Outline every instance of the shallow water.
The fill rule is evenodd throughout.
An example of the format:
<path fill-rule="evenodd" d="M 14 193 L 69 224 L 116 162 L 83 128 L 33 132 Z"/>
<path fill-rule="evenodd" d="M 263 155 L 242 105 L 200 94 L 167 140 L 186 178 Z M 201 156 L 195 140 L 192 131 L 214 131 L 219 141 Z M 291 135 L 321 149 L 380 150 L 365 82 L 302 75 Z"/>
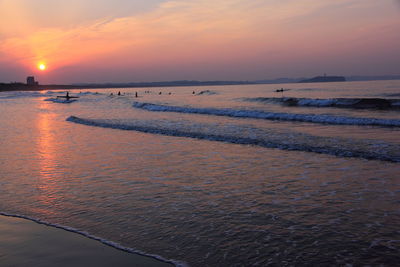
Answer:
<path fill-rule="evenodd" d="M 205 87 L 147 88 L 71 91 L 71 95 L 80 95 L 78 101 L 71 103 L 55 103 L 50 101 L 63 92 L 0 92 L 1 131 L 0 148 L 0 211 L 32 217 L 54 224 L 68 226 L 140 251 L 196 266 L 303 265 L 380 264 L 393 265 L 400 260 L 399 198 L 400 144 L 400 111 L 396 109 L 290 106 L 247 99 L 281 97 L 275 90 L 283 87 L 291 90 L 283 92 L 283 97 L 316 99 L 363 98 L 399 99 L 400 81 L 334 83 Z M 317 120 L 303 121 L 278 118 L 273 120 L 251 116 L 235 116 L 235 114 L 290 114 L 285 117 L 311 115 Z M 371 121 L 391 122 L 391 125 L 367 125 L 363 123 L 338 124 L 332 123 L 343 117 L 359 122 Z M 147 103 L 167 111 L 142 109 L 137 103 Z M 187 111 L 212 110 L 202 114 Z M 119 90 L 126 95 L 115 96 Z M 216 117 L 215 110 L 223 112 Z"/>

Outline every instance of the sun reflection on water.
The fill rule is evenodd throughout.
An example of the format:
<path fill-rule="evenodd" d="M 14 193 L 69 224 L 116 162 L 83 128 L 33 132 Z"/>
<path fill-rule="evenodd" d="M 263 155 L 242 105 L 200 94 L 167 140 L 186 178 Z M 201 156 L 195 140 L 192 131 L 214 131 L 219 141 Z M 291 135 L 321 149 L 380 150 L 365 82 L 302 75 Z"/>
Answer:
<path fill-rule="evenodd" d="M 52 206 L 56 205 L 59 199 L 58 190 L 59 192 L 59 184 L 62 174 L 59 167 L 60 163 L 56 150 L 56 140 L 52 123 L 55 114 L 49 112 L 51 109 L 51 105 L 45 101 L 40 101 L 39 108 L 41 110 L 47 110 L 47 112 L 39 112 L 37 119 L 37 127 L 39 135 L 37 139 L 37 149 L 39 157 L 39 175 L 37 187 L 39 194 L 38 200 L 45 206 Z M 47 213 L 51 213 L 51 209 L 45 209 Z"/>

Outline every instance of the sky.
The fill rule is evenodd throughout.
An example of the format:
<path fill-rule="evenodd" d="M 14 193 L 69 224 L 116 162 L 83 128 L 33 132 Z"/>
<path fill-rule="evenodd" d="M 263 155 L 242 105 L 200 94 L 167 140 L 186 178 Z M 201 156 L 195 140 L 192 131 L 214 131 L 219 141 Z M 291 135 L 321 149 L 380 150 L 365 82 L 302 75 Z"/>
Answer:
<path fill-rule="evenodd" d="M 330 75 L 400 75 L 400 0 L 196 0 L 0 0 L 0 82 L 25 81 L 27 75 L 33 75 L 42 83 L 55 83 L 64 84 L 86 82 L 100 83 L 187 80 L 248 80 L 271 79 L 282 77 L 312 77 L 326 73 Z M 38 64 L 45 64 L 46 70 L 39 70 Z"/>

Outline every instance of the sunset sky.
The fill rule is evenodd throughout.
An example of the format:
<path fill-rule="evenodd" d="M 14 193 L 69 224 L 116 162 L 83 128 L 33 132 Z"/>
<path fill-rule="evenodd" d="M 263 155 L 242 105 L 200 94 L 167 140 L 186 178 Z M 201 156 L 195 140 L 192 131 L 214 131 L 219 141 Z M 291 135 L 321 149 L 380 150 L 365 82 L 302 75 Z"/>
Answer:
<path fill-rule="evenodd" d="M 242 80 L 269 79 L 283 77 L 308 77 L 326 73 L 334 75 L 369 75 L 400 74 L 400 0 L 197 0 L 0 0 L 0 82 L 24 81 L 27 75 L 35 75 L 41 83 L 112 82 L 166 81 L 171 80 Z M 46 64 L 46 70 L 39 70 L 39 64 Z"/>

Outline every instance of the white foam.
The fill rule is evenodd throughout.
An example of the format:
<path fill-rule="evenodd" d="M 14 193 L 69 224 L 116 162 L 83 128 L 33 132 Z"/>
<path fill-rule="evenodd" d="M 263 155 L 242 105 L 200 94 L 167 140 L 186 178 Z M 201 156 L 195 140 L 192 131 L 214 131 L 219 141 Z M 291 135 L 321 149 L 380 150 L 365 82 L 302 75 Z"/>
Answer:
<path fill-rule="evenodd" d="M 309 106 L 324 107 L 331 106 L 334 102 L 334 100 L 332 99 L 301 99 L 298 101 L 298 105 L 301 106 Z"/>
<path fill-rule="evenodd" d="M 245 98 L 242 100 L 248 101 L 281 104 L 292 106 L 315 107 L 325 107 L 348 108 L 377 109 L 399 109 L 400 99 L 371 98 L 331 98 L 327 99 L 309 98 L 282 97 L 281 98 L 273 97 L 258 97 L 256 98 Z"/>
<path fill-rule="evenodd" d="M 71 103 L 77 101 L 76 99 L 69 99 L 53 98 L 46 98 L 48 99 L 44 99 L 44 101 L 48 101 L 56 103 Z"/>
<path fill-rule="evenodd" d="M 397 127 L 400 127 L 400 120 L 394 119 L 385 119 L 354 117 L 313 114 L 280 113 L 260 111 L 256 110 L 241 110 L 229 109 L 207 108 L 199 108 L 176 106 L 170 106 L 139 102 L 134 102 L 133 107 L 150 111 L 165 112 L 171 112 L 195 114 L 199 114 L 219 116 L 224 116 L 242 118 L 247 118 L 271 120 L 293 121 L 328 124 L 347 125 L 372 126 Z"/>
<path fill-rule="evenodd" d="M 196 94 L 199 95 L 213 95 L 218 94 L 216 92 L 208 90 L 204 90 Z"/>
<path fill-rule="evenodd" d="M 344 140 L 336 138 L 318 137 L 301 134 L 297 134 L 293 132 L 286 133 L 282 132 L 275 132 L 271 130 L 266 130 L 242 128 L 239 126 L 221 126 L 205 124 L 203 125 L 169 121 L 147 121 L 135 120 L 130 122 L 110 119 L 89 119 L 70 116 L 67 121 L 86 125 L 99 127 L 134 131 L 171 136 L 194 138 L 204 140 L 224 142 L 235 144 L 254 145 L 269 148 L 275 148 L 285 150 L 311 152 L 323 154 L 327 154 L 342 157 L 357 157 L 367 159 L 379 160 L 395 162 L 400 162 L 400 154 L 384 150 L 369 149 L 372 145 L 364 142 L 358 143 L 353 140 Z M 316 140 L 318 138 L 319 142 L 312 142 Z"/>

